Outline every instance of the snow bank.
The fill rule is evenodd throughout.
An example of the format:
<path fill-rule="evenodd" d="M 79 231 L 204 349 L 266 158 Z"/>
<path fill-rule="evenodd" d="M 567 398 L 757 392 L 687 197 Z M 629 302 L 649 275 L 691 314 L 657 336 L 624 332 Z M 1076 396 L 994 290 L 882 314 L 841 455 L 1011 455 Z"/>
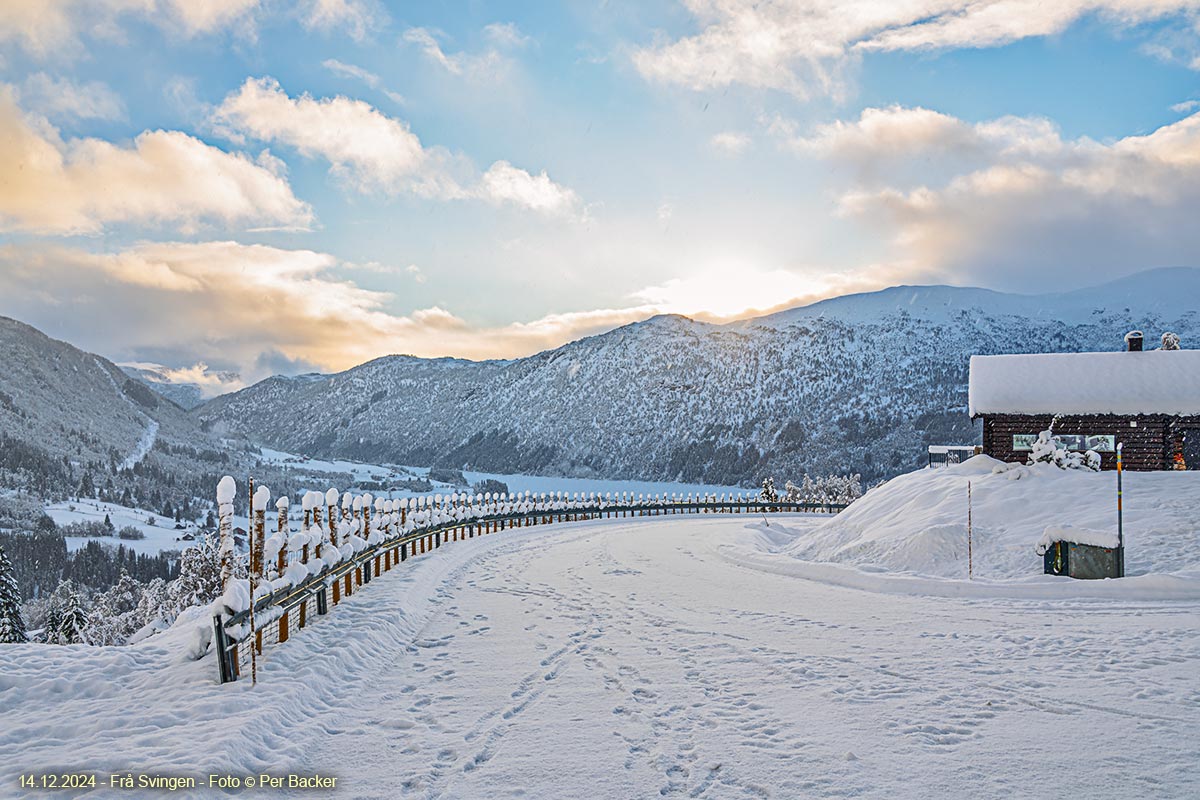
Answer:
<path fill-rule="evenodd" d="M 1043 555 L 1053 545 L 1058 542 L 1068 542 L 1074 544 L 1087 545 L 1104 548 L 1115 548 L 1119 546 L 1119 537 L 1115 531 L 1101 530 L 1095 530 L 1068 525 L 1052 525 L 1047 527 L 1037 545 L 1034 551 L 1039 555 Z"/>
<path fill-rule="evenodd" d="M 983 455 L 948 468 L 920 470 L 897 477 L 873 490 L 837 516 L 798 539 L 786 552 L 806 561 L 842 563 L 875 570 L 947 578 L 967 577 L 967 483 L 972 484 L 974 576 L 995 579 L 1023 577 L 1042 571 L 1035 548 L 1048 528 L 1068 526 L 1116 534 L 1116 473 L 1064 470 L 1045 464 L 1030 466 L 1007 464 Z M 1193 573 L 1200 578 L 1200 531 L 1195 522 L 1200 503 L 1200 472 L 1126 472 L 1125 477 L 1125 526 L 1127 575 Z"/>

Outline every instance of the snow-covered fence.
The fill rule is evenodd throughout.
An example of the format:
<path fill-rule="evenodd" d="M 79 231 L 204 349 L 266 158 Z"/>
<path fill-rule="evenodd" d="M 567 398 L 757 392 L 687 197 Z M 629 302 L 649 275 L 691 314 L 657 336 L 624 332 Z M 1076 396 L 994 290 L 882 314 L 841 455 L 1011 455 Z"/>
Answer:
<path fill-rule="evenodd" d="M 224 592 L 214 603 L 215 640 L 221 683 L 237 680 L 252 652 L 259 655 L 267 645 L 287 641 L 292 632 L 311 624 L 313 614 L 322 615 L 366 584 L 412 558 L 418 557 L 450 543 L 521 527 L 603 518 L 607 519 L 701 513 L 756 514 L 770 512 L 837 512 L 846 506 L 789 500 L 765 501 L 753 494 L 653 494 L 577 492 L 452 494 L 393 499 L 329 491 L 304 493 L 302 499 L 303 518 L 297 531 L 290 530 L 288 497 L 277 499 L 275 532 L 265 536 L 269 490 L 260 486 L 255 494 L 245 557 L 235 558 L 231 531 L 236 483 L 227 475 L 218 486 Z"/>

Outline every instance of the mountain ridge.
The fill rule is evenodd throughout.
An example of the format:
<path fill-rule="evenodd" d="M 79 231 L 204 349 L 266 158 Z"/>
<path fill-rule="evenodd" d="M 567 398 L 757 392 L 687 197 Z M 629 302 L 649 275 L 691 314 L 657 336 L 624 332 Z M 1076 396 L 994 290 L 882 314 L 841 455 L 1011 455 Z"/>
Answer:
<path fill-rule="evenodd" d="M 1200 286 L 1200 269 L 1156 270 L 1076 292 L 1023 296 L 962 287 L 898 287 L 832 299 L 755 319 L 719 325 L 664 314 L 518 359 L 475 362 L 387 357 L 301 384 L 261 383 L 212 400 L 192 412 L 270 446 L 313 455 L 495 471 L 752 484 L 768 473 L 791 478 L 805 472 L 860 472 L 872 480 L 920 465 L 925 443 L 973 442 L 977 434 L 966 414 L 966 362 L 974 353 L 1117 350 L 1130 327 L 1145 329 L 1152 342 L 1159 330 L 1175 329 L 1187 344 L 1200 338 L 1200 314 L 1186 307 L 1190 286 Z"/>

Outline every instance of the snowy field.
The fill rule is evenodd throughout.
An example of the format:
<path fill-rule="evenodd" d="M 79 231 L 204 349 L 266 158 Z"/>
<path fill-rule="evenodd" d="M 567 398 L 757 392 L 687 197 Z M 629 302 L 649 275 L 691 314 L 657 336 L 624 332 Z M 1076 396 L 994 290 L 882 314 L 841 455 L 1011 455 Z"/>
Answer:
<path fill-rule="evenodd" d="M 0 648 L 0 795 L 20 797 L 20 772 L 62 769 L 180 775 L 321 773 L 338 777 L 337 791 L 303 795 L 353 798 L 634 797 L 1107 798 L 1200 797 L 1200 599 L 1146 599 L 1136 582 L 1107 582 L 1107 597 L 1094 597 L 1095 584 L 1043 576 L 1035 582 L 1055 589 L 1051 598 L 930 596 L 921 587 L 968 583 L 930 578 L 887 596 L 805 574 L 790 549 L 826 520 L 775 514 L 769 519 L 716 515 L 588 522 L 516 531 L 451 544 L 376 581 L 263 659 L 257 688 L 247 680 L 218 687 L 212 654 L 194 663 L 179 656 L 187 625 L 128 649 L 23 645 Z M 897 576 L 853 570 L 873 590 Z M 172 796 L 227 796 L 199 788 Z M 283 791 L 242 796 L 293 796 Z"/>
<path fill-rule="evenodd" d="M 95 540 L 115 546 L 122 544 L 140 554 L 154 555 L 165 550 L 183 550 L 194 543 L 178 539 L 188 531 L 175 529 L 175 520 L 147 511 L 92 499 L 57 502 L 46 506 L 45 511 L 60 526 L 78 522 L 102 522 L 107 514 L 116 530 L 129 526 L 135 527 L 146 536 L 140 540 L 127 540 L 116 537 L 64 537 L 70 551 L 81 549 L 88 541 Z M 246 523 L 244 519 L 240 523 L 244 528 Z M 154 520 L 152 525 L 146 520 Z"/>

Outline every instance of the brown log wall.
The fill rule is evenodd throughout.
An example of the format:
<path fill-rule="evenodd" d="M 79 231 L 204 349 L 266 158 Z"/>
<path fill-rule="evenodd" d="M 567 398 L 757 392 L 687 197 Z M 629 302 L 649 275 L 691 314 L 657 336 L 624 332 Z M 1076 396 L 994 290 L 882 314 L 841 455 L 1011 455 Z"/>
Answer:
<path fill-rule="evenodd" d="M 983 449 L 985 454 L 1006 462 L 1026 462 L 1030 452 L 1013 450 L 1012 436 L 1016 434 L 1036 434 L 1052 426 L 1057 434 L 1112 435 L 1123 445 L 1123 461 L 1126 469 L 1145 471 L 1171 469 L 1177 440 L 1185 429 L 1200 427 L 1200 417 L 1177 417 L 1162 415 L 1121 416 L 1117 415 L 1078 415 L 1060 416 L 1055 422 L 1053 415 L 983 415 Z M 1117 467 L 1115 453 L 1101 453 L 1102 469 L 1109 470 Z"/>

